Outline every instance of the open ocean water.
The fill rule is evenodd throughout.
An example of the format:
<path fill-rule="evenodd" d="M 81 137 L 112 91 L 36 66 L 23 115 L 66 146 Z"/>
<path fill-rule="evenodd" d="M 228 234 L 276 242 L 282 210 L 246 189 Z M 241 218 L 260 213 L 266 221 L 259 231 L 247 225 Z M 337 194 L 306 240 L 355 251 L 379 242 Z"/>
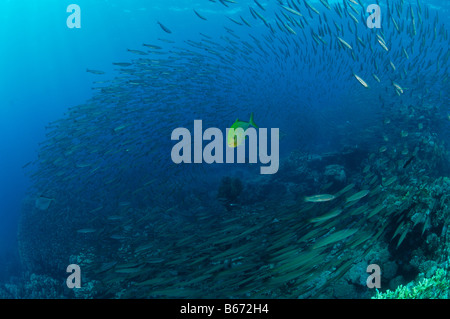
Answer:
<path fill-rule="evenodd" d="M 59 1 L 3 0 L 0 4 L 0 140 L 0 299 L 117 299 L 307 299 L 448 298 L 450 289 L 449 257 L 450 247 L 450 135 L 449 30 L 450 2 L 433 0 L 94 0 Z"/>

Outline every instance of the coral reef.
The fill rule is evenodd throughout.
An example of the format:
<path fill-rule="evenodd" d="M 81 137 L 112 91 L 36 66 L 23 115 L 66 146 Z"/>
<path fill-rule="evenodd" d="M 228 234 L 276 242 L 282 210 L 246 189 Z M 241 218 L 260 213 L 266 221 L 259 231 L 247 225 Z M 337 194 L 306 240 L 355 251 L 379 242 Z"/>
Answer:
<path fill-rule="evenodd" d="M 446 299 L 450 298 L 450 277 L 447 271 L 439 267 L 431 278 L 424 278 L 422 273 L 422 279 L 410 283 L 404 286 L 402 285 L 398 286 L 395 290 L 388 290 L 384 293 L 377 291 L 377 292 L 373 299 Z"/>
<path fill-rule="evenodd" d="M 325 169 L 324 176 L 328 178 L 329 182 L 345 183 L 347 178 L 346 175 L 344 168 L 342 165 L 334 164 L 333 165 L 329 165 L 325 167 Z"/>
<path fill-rule="evenodd" d="M 69 298 L 64 292 L 65 281 L 59 281 L 49 276 L 43 275 L 31 274 L 27 273 L 21 278 L 16 278 L 9 283 L 0 286 L 0 299 L 58 299 Z"/>

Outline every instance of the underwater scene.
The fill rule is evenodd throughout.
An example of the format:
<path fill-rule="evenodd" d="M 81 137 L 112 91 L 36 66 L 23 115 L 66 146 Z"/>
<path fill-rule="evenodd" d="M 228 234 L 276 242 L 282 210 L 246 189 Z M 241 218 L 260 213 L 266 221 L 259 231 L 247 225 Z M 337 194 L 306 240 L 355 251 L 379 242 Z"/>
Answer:
<path fill-rule="evenodd" d="M 450 133 L 449 30 L 450 2 L 438 0 L 44 0 L 3 1 L 0 5 L 2 49 L 0 53 L 0 135 L 3 143 L 0 160 L 0 299 L 359 299 L 450 298 Z"/>

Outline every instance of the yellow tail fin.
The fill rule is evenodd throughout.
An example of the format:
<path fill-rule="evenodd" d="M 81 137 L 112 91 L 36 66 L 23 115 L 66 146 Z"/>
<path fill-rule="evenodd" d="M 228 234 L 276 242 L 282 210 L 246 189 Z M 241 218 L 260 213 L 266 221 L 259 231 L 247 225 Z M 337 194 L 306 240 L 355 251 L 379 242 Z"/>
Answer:
<path fill-rule="evenodd" d="M 250 117 L 249 124 L 256 128 L 257 128 L 259 127 L 255 124 L 253 116 L 253 112 L 252 112 Z"/>

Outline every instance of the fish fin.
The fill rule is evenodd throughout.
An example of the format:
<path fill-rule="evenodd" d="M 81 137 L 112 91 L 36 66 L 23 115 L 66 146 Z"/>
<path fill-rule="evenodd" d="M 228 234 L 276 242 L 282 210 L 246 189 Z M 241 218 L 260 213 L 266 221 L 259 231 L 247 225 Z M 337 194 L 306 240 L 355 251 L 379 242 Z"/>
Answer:
<path fill-rule="evenodd" d="M 256 128 L 257 128 L 259 127 L 255 124 L 253 116 L 253 111 L 250 116 L 249 124 Z"/>

